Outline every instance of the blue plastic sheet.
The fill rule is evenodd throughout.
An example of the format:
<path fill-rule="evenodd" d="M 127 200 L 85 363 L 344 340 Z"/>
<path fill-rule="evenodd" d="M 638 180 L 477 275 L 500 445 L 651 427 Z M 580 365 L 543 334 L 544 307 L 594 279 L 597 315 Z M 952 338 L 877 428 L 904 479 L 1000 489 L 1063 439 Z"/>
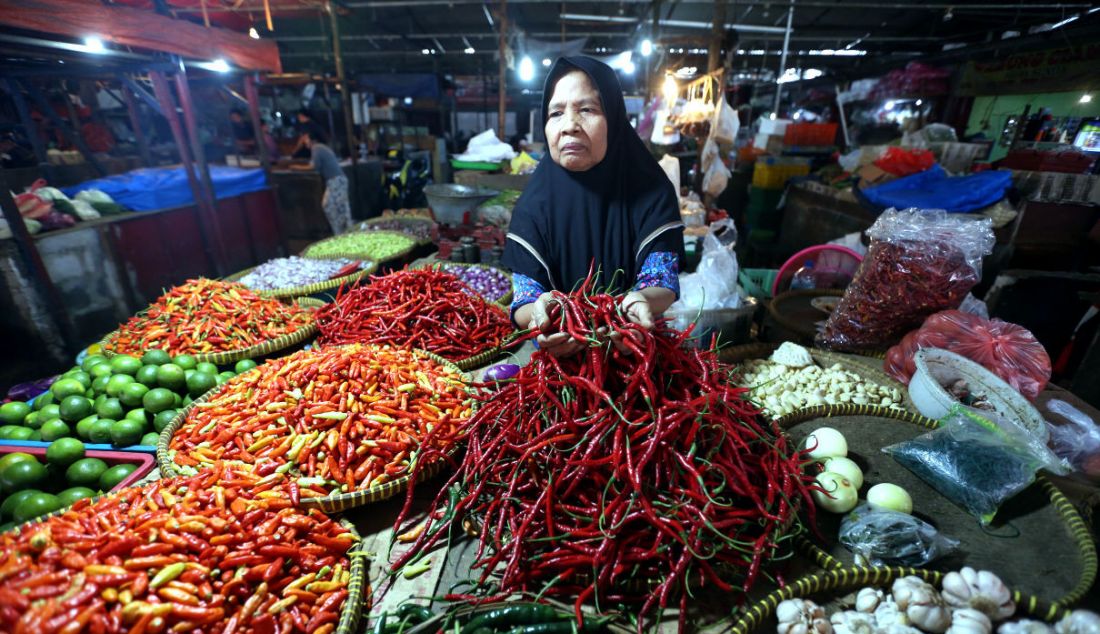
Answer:
<path fill-rule="evenodd" d="M 85 182 L 62 190 L 70 198 L 80 191 L 91 189 L 101 190 L 122 206 L 135 211 L 149 211 L 191 205 L 195 202 L 183 167 L 147 168 Z M 261 190 L 268 186 L 263 170 L 259 168 L 249 169 L 211 165 L 209 169 L 217 200 Z"/>
<path fill-rule="evenodd" d="M 899 209 L 911 208 L 940 209 L 955 213 L 965 213 L 979 210 L 999 202 L 1011 185 L 1011 172 L 1007 170 L 981 172 L 963 177 L 951 177 L 937 164 L 928 170 L 881 185 L 861 190 L 862 197 L 873 207 L 879 211 L 892 207 Z"/>

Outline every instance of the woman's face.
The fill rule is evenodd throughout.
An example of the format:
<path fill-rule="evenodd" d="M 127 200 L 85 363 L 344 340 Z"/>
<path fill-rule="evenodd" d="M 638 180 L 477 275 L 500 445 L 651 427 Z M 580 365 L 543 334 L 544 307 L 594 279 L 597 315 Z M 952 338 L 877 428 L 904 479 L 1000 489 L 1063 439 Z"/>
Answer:
<path fill-rule="evenodd" d="M 602 108 L 600 94 L 586 73 L 578 69 L 564 75 L 557 81 L 549 103 L 549 112 L 545 132 L 552 160 L 565 169 L 579 172 L 588 170 L 602 161 L 607 152 L 607 120 Z"/>

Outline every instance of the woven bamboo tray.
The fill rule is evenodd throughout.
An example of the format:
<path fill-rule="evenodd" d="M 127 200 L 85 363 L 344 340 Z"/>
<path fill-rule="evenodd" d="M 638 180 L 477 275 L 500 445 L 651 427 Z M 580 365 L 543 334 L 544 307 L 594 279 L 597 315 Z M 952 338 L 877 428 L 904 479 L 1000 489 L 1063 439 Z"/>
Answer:
<path fill-rule="evenodd" d="M 192 354 L 197 362 L 208 362 L 217 365 L 225 365 L 246 359 L 253 359 L 266 356 L 286 349 L 299 344 L 314 336 L 317 331 L 317 326 L 315 321 L 294 332 L 246 348 L 212 353 Z M 117 332 L 117 328 L 103 337 L 99 343 L 103 355 L 109 358 L 117 354 L 108 349 L 107 342 L 115 336 Z M 300 306 L 310 308 L 318 308 L 324 305 L 323 301 L 311 298 L 299 298 L 294 301 Z"/>
<path fill-rule="evenodd" d="M 341 236 L 336 236 L 315 242 L 307 246 L 300 255 L 304 257 L 316 259 L 336 259 L 369 260 L 376 263 L 376 268 L 391 262 L 399 261 L 410 255 L 418 246 L 415 240 L 407 234 L 390 231 L 376 231 L 371 233 L 381 236 L 387 236 L 399 243 L 406 243 L 403 247 L 385 259 L 380 258 L 375 254 L 364 251 L 350 251 L 319 255 L 311 254 L 311 250 L 315 252 L 318 246 L 338 239 Z"/>
<path fill-rule="evenodd" d="M 1013 591 L 1018 616 L 1029 615 L 1050 621 L 1059 618 L 1091 588 L 1097 573 L 1097 553 L 1088 526 L 1070 502 L 1047 480 L 1040 475 L 1036 485 L 1016 498 L 1029 496 L 1049 502 L 1050 510 L 1044 505 L 1032 516 L 1017 515 L 1010 520 L 1020 531 L 1027 530 L 1035 543 L 1027 544 L 992 543 L 997 538 L 988 536 L 966 512 L 956 507 L 902 467 L 890 468 L 889 478 L 913 493 L 916 513 L 932 515 L 940 528 L 952 521 L 951 515 L 962 518 L 947 533 L 961 540 L 968 551 L 966 565 L 993 570 L 1013 586 L 1012 576 L 1018 577 L 1014 584 L 1049 584 L 1053 579 L 1039 579 L 1036 568 L 1005 570 L 1025 558 L 1028 545 L 1034 550 L 1033 556 L 1065 566 L 1067 554 L 1056 549 L 1070 550 L 1070 541 L 1077 557 L 1078 574 L 1063 580 L 1068 588 L 1057 597 L 1042 597 L 1017 589 Z M 913 574 L 935 584 L 941 581 L 943 573 L 936 570 L 899 567 L 869 567 L 846 564 L 807 539 L 798 537 L 799 549 L 825 571 L 802 577 L 771 593 L 744 611 L 731 630 L 736 634 L 747 634 L 756 630 L 772 615 L 779 602 L 791 598 L 818 595 L 839 596 L 863 585 L 886 586 L 898 577 Z M 920 432 L 934 429 L 938 423 L 921 415 L 874 407 L 846 405 L 805 409 L 777 420 L 779 426 L 788 430 L 800 424 L 820 420 L 843 431 L 859 423 L 846 417 L 886 419 L 915 425 Z M 884 461 L 866 471 L 870 482 L 885 480 L 879 468 L 893 466 L 893 459 L 876 453 Z M 847 434 L 865 442 L 886 427 L 877 420 L 863 435 Z M 1060 521 L 1069 539 L 1058 542 L 1055 526 Z M 1002 514 L 1013 512 L 1014 498 L 1002 506 Z M 824 526 L 821 531 L 827 534 L 836 526 Z M 829 521 L 819 514 L 819 521 Z M 970 531 L 964 535 L 956 530 Z M 973 561 L 984 557 L 987 561 Z"/>
<path fill-rule="evenodd" d="M 410 468 L 410 473 L 367 490 L 332 494 L 324 497 L 312 498 L 302 498 L 299 503 L 303 507 L 314 507 L 326 512 L 334 513 L 385 500 L 404 492 L 408 487 L 412 476 Z M 191 411 L 219 394 L 224 387 L 241 377 L 254 372 L 262 372 L 265 366 L 261 365 L 256 368 L 231 379 L 224 384 L 209 391 L 178 412 L 159 434 L 157 445 L 157 463 L 163 476 L 170 477 L 181 474 L 178 467 L 172 459 L 170 452 L 171 439 L 184 423 Z M 413 351 L 459 374 L 463 380 L 469 382 L 471 378 L 456 365 L 437 355 L 419 350 Z M 438 474 L 446 464 L 447 460 L 439 460 L 423 467 L 418 474 L 421 479 L 428 479 Z M 448 457 L 457 451 L 457 447 L 448 452 Z"/>
<path fill-rule="evenodd" d="M 267 290 L 255 290 L 259 295 L 277 298 L 285 298 L 306 297 L 314 294 L 337 289 L 344 285 L 352 285 L 361 279 L 374 273 L 379 266 L 371 261 L 363 261 L 362 266 L 356 273 L 306 285 Z M 228 282 L 237 282 L 253 271 L 258 267 L 250 267 L 223 279 Z"/>
<path fill-rule="evenodd" d="M 504 307 L 509 307 L 513 298 L 513 293 L 511 289 L 512 275 L 506 271 L 497 267 L 476 263 L 444 262 L 437 261 L 433 262 L 424 262 L 414 266 L 412 268 L 422 269 L 426 268 L 439 269 L 446 267 L 461 267 L 487 269 L 498 272 L 509 280 L 509 291 L 504 295 L 495 299 L 485 298 L 486 300 Z"/>
<path fill-rule="evenodd" d="M 910 412 L 917 413 L 917 408 L 909 397 L 907 387 L 889 375 L 874 361 L 861 357 L 828 351 L 810 347 L 810 354 L 819 365 L 826 367 L 836 364 L 870 382 L 889 388 L 898 389 L 903 395 L 902 405 Z M 722 362 L 733 364 L 752 359 L 767 359 L 781 344 L 771 343 L 756 343 L 722 349 L 717 353 Z"/>
<path fill-rule="evenodd" d="M 516 332 L 510 335 L 506 335 L 500 343 L 478 354 L 458 360 L 451 361 L 456 367 L 462 370 L 468 370 L 478 368 L 486 365 L 490 362 L 504 355 L 508 347 L 516 338 Z M 504 313 L 506 319 L 510 319 L 508 312 L 503 306 L 486 301 L 487 305 L 494 309 Z"/>
<path fill-rule="evenodd" d="M 408 215 L 395 215 L 393 216 L 372 218 L 364 221 L 356 225 L 353 229 L 355 231 L 397 231 L 392 229 L 370 229 L 371 226 L 388 222 L 396 222 L 403 226 L 410 227 L 418 225 L 426 225 L 429 229 L 429 233 L 436 223 L 431 218 Z M 415 240 L 418 246 L 425 246 L 433 242 L 430 236 L 424 237 L 418 236 L 413 233 L 400 230 L 400 232 Z"/>

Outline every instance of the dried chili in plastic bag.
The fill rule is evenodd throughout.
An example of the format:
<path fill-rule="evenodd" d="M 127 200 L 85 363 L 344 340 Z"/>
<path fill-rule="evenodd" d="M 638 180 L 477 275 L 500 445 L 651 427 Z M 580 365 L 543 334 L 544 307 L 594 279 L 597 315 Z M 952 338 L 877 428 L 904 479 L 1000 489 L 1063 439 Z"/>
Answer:
<path fill-rule="evenodd" d="M 920 326 L 926 317 L 942 310 L 957 308 L 968 293 L 981 279 L 981 258 L 991 252 L 995 240 L 989 219 L 978 220 L 949 214 L 939 210 L 889 209 L 867 231 L 872 243 L 853 280 L 817 338 L 817 345 L 838 350 L 882 350 L 895 343 L 910 330 Z"/>

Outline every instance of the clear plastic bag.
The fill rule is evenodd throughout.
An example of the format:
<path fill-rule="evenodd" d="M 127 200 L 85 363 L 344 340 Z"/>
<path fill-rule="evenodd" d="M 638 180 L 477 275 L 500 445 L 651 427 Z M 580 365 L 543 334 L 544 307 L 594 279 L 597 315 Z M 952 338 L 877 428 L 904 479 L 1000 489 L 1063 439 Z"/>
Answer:
<path fill-rule="evenodd" d="M 1091 473 L 1100 473 L 1100 465 L 1096 456 L 1100 454 L 1100 428 L 1093 419 L 1065 401 L 1054 399 L 1045 404 L 1048 410 L 1069 422 L 1069 425 L 1049 425 L 1051 444 L 1055 453 L 1069 462 L 1074 469 Z"/>
<path fill-rule="evenodd" d="M 942 310 L 957 308 L 967 294 L 981 280 L 981 258 L 992 251 L 994 237 L 989 219 L 976 220 L 935 210 L 927 211 L 912 209 L 901 211 L 889 209 L 866 231 L 872 242 L 851 283 L 817 339 L 819 346 L 841 350 L 882 350 L 899 341 L 904 334 L 917 327 L 929 316 Z"/>
<path fill-rule="evenodd" d="M 940 420 L 940 428 L 916 438 L 883 448 L 883 452 L 892 455 L 897 462 L 911 471 L 938 492 L 979 519 L 984 526 L 990 524 L 1003 502 L 1030 486 L 1040 468 L 1061 474 L 1068 472 L 1067 464 L 1024 430 L 1013 424 L 977 415 L 956 404 L 947 416 Z"/>
<path fill-rule="evenodd" d="M 843 518 L 839 532 L 839 541 L 856 556 L 858 565 L 888 566 L 892 565 L 919 567 L 957 552 L 960 542 L 939 532 L 936 528 L 918 518 L 908 514 L 874 507 L 864 503 Z"/>
<path fill-rule="evenodd" d="M 918 350 L 928 348 L 946 349 L 975 361 L 998 376 L 1031 400 L 1035 399 L 1048 383 L 1052 371 L 1050 358 L 1044 347 L 1031 332 L 1021 326 L 996 319 L 987 319 L 957 310 L 948 310 L 930 316 L 920 328 L 906 335 L 899 344 L 891 348 L 887 353 L 884 365 L 886 372 L 906 385 L 915 371 L 914 356 Z"/>
<path fill-rule="evenodd" d="M 667 311 L 670 316 L 682 316 L 689 322 L 694 318 L 699 310 L 740 307 L 740 298 L 737 285 L 738 273 L 737 257 L 733 249 L 738 236 L 733 221 L 724 219 L 712 223 L 703 241 L 703 255 L 695 273 L 680 275 L 680 297 Z"/>
<path fill-rule="evenodd" d="M 740 127 L 739 119 L 737 114 L 723 96 L 714 113 L 714 122 L 712 126 L 712 137 L 719 145 L 729 146 L 733 145 Z"/>

